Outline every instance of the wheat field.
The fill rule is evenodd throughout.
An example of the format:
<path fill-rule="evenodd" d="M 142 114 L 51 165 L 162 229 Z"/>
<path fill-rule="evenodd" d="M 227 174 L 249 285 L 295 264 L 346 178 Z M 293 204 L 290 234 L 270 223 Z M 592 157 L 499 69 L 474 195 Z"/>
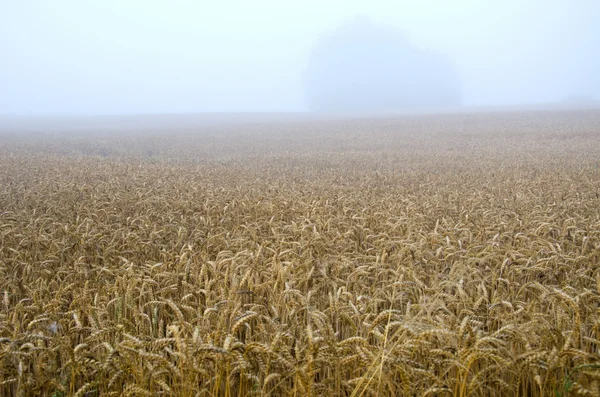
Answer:
<path fill-rule="evenodd" d="M 0 141 L 0 396 L 547 396 L 600 396 L 600 111 L 516 112 L 325 120 L 223 122 L 155 128 L 3 131 Z"/>

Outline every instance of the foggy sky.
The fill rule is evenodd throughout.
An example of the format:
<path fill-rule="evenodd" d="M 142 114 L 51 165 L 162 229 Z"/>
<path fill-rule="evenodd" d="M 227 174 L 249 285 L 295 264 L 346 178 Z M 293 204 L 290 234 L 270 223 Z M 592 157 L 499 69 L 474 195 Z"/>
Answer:
<path fill-rule="evenodd" d="M 515 0 L 493 1 L 467 0 L 352 1 L 344 0 L 306 0 L 293 2 L 273 0 L 234 1 L 154 0 L 0 0 L 0 114 L 78 114 L 243 111 L 301 111 L 306 109 L 303 76 L 310 52 L 320 37 L 359 15 L 404 32 L 412 43 L 422 49 L 440 52 L 454 64 L 462 79 L 463 105 L 489 106 L 557 101 L 567 96 L 588 95 L 600 100 L 600 3 L 596 0 Z"/>

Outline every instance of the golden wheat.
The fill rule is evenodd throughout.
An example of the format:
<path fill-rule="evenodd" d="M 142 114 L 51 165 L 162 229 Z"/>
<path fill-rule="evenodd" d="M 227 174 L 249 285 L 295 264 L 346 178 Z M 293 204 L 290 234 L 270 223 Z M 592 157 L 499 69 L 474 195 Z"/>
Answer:
<path fill-rule="evenodd" d="M 199 132 L 47 136 L 39 133 L 37 141 L 18 137 L 0 145 L 0 396 L 155 396 L 331 395 L 336 396 L 415 395 L 534 396 L 599 395 L 600 379 L 600 111 L 579 112 L 490 114 L 234 126 L 224 127 L 216 137 Z"/>

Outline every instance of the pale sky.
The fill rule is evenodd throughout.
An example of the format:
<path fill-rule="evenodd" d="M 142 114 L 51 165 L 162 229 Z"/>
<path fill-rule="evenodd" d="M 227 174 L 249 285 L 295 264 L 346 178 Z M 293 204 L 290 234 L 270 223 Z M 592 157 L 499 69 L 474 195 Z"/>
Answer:
<path fill-rule="evenodd" d="M 556 101 L 567 96 L 586 95 L 600 99 L 600 0 L 507 0 L 501 1 L 449 0 L 373 0 L 369 1 L 327 0 L 282 1 L 272 0 L 235 1 L 171 0 L 0 0 L 0 114 L 89 114 L 248 111 L 305 111 L 303 72 L 312 48 L 319 36 L 359 16 L 365 16 L 378 23 L 403 30 L 414 45 L 443 53 L 453 62 L 463 81 L 463 101 L 466 106 L 492 106 Z"/>

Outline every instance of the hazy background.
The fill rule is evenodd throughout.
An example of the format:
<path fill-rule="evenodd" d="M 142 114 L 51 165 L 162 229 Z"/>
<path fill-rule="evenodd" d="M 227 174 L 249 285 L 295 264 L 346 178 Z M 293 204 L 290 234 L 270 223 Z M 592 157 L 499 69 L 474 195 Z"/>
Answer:
<path fill-rule="evenodd" d="M 272 0 L 235 1 L 149 0 L 1 0 L 0 5 L 0 114 L 74 114 L 248 111 L 300 111 L 308 109 L 306 97 L 306 71 L 310 56 L 320 40 L 361 15 L 376 24 L 402 33 L 414 48 L 443 55 L 455 68 L 461 81 L 461 103 L 467 106 L 491 106 L 559 101 L 568 96 L 590 96 L 600 99 L 600 3 L 596 0 L 514 0 L 492 1 L 468 0 L 353 1 L 343 0 L 307 0 L 291 2 Z"/>

